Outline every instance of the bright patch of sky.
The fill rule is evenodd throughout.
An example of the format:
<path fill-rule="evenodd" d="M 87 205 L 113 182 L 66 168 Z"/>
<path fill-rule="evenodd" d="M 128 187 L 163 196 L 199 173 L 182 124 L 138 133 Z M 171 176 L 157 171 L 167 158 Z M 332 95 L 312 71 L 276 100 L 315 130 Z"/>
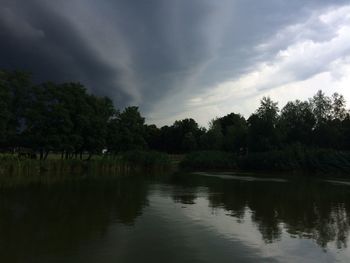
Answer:
<path fill-rule="evenodd" d="M 305 20 L 293 25 L 289 25 L 280 30 L 265 42 L 257 44 L 255 49 L 261 57 L 269 57 L 265 60 L 260 61 L 253 65 L 249 65 L 249 70 L 243 74 L 235 78 L 218 83 L 209 88 L 206 92 L 192 96 L 189 91 L 185 95 L 180 94 L 183 98 L 187 97 L 183 102 L 184 111 L 172 116 L 173 120 L 190 116 L 199 121 L 202 125 L 206 125 L 211 118 L 224 115 L 231 112 L 241 113 L 247 117 L 258 107 L 260 99 L 264 96 L 268 96 L 277 101 L 281 107 L 288 101 L 298 99 L 306 99 L 313 96 L 320 88 L 328 95 L 337 92 L 344 95 L 347 101 L 350 101 L 350 5 L 331 9 L 315 11 Z M 153 112 L 150 116 L 155 115 L 160 122 L 168 122 L 168 113 L 164 112 Z M 159 109 L 163 107 L 176 97 L 176 96 L 160 103 Z"/>

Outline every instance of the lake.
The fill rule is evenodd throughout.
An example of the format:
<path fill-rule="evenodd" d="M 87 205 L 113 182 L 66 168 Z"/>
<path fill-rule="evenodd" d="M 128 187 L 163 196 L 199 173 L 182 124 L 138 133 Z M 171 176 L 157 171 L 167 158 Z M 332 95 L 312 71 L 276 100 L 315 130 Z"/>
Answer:
<path fill-rule="evenodd" d="M 350 183 L 343 180 L 314 179 L 306 177 L 259 176 L 252 174 L 202 173 L 180 174 L 165 177 L 133 176 L 114 178 L 101 176 L 74 178 L 74 180 L 43 180 L 39 182 L 23 184 L 2 185 L 0 191 L 0 262 L 13 263 L 19 262 L 32 263 L 68 263 L 151 262 L 350 262 L 350 251 L 348 247 L 350 226 Z"/>

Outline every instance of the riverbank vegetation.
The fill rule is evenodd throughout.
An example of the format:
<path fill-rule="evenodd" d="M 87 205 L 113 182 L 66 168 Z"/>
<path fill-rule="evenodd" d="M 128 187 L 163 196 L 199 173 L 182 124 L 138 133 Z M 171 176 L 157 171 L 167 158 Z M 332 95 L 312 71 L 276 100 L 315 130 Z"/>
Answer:
<path fill-rule="evenodd" d="M 168 155 L 163 153 L 147 151 L 130 151 L 116 155 L 110 155 L 100 156 L 87 160 L 73 159 L 63 160 L 54 156 L 45 160 L 21 159 L 17 155 L 9 154 L 0 154 L 0 176 L 9 176 L 12 178 L 21 178 L 31 176 L 44 176 L 48 174 L 51 176 L 56 175 L 56 176 L 65 174 L 86 175 L 112 175 L 145 174 L 154 174 L 163 173 L 172 169 L 173 167 L 172 162 Z"/>
<path fill-rule="evenodd" d="M 117 109 L 109 98 L 96 96 L 89 93 L 82 84 L 73 82 L 58 84 L 50 82 L 36 84 L 32 82 L 30 74 L 16 71 L 0 71 L 0 150 L 8 157 L 0 159 L 2 168 L 5 162 L 28 162 L 32 160 L 51 161 L 52 159 L 71 160 L 115 162 L 136 163 L 146 166 L 158 162 L 162 163 L 167 158 L 155 152 L 161 152 L 179 156 L 187 155 L 181 162 L 181 167 L 200 169 L 214 168 L 223 169 L 239 168 L 244 169 L 289 170 L 331 170 L 348 171 L 350 144 L 350 116 L 343 96 L 335 93 L 330 97 L 320 91 L 307 101 L 290 101 L 280 110 L 277 103 L 268 97 L 263 97 L 257 110 L 248 119 L 234 112 L 225 116 L 216 118 L 210 122 L 209 128 L 200 127 L 196 121 L 190 118 L 176 121 L 172 125 L 159 127 L 147 123 L 137 107 L 127 107 L 122 110 Z"/>
<path fill-rule="evenodd" d="M 276 150 L 265 152 L 257 152 L 245 155 L 239 155 L 226 152 L 211 151 L 195 152 L 188 154 L 181 163 L 181 168 L 188 170 L 197 170 L 201 169 L 210 170 L 224 170 L 259 171 L 303 172 L 310 173 L 323 173 L 327 174 L 331 173 L 346 174 L 350 173 L 350 152 L 332 150 L 307 148 L 299 146 L 293 146 L 282 150 Z"/>

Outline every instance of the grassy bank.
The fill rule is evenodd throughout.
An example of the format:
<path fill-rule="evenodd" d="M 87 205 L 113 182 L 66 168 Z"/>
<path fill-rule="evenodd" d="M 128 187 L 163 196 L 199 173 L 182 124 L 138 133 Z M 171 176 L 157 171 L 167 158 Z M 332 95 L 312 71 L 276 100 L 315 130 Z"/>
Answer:
<path fill-rule="evenodd" d="M 346 152 L 317 149 L 310 149 L 298 147 L 293 147 L 283 150 L 258 153 L 253 153 L 243 156 L 237 156 L 233 154 L 225 152 L 208 151 L 202 152 L 195 152 L 187 155 L 180 164 L 181 168 L 189 170 L 209 169 L 218 170 L 216 169 L 261 171 L 272 171 L 295 172 L 322 173 L 336 173 L 343 174 L 350 173 L 350 152 Z"/>

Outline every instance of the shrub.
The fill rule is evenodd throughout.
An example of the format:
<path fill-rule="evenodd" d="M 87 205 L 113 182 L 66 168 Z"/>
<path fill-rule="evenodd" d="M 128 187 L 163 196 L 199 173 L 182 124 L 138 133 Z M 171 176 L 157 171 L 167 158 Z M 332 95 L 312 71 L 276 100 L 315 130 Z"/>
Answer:
<path fill-rule="evenodd" d="M 235 155 L 231 153 L 218 151 L 200 151 L 198 152 L 194 152 L 186 155 L 184 159 L 181 161 L 180 166 L 181 168 L 190 169 L 232 169 L 237 168 Z"/>

